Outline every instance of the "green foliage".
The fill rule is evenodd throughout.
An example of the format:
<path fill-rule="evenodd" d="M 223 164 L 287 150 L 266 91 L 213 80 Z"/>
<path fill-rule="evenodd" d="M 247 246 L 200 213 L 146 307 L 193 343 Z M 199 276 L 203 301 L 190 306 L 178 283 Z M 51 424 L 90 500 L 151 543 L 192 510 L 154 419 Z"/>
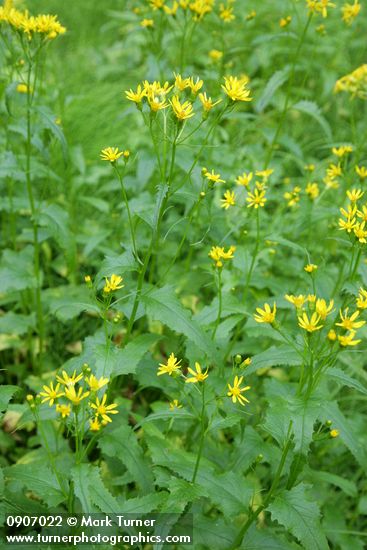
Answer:
<path fill-rule="evenodd" d="M 141 515 L 173 513 L 194 519 L 194 548 L 232 550 L 363 549 L 365 541 L 367 447 L 365 441 L 367 383 L 365 353 L 367 332 L 366 199 L 367 163 L 365 45 L 367 18 L 365 7 L 349 22 L 344 1 L 326 6 L 299 1 L 208 1 L 206 13 L 196 13 L 205 2 L 190 1 L 188 8 L 171 0 L 158 7 L 145 0 L 70 2 L 37 0 L 13 3 L 24 19 L 21 25 L 7 13 L 8 1 L 0 8 L 0 418 L 0 514 L 131 513 Z M 68 31 L 45 36 L 36 26 L 26 34 L 28 15 L 53 12 Z M 124 92 L 140 85 L 145 89 L 141 102 L 131 102 Z M 164 537 L 174 526 L 162 515 L 156 528 Z M 216 105 L 206 111 L 204 92 Z M 310 273 L 305 267 L 309 264 L 318 266 Z"/>
<path fill-rule="evenodd" d="M 307 491 L 308 487 L 303 484 L 299 484 L 290 491 L 284 491 L 274 499 L 274 502 L 268 507 L 273 520 L 283 525 L 299 540 L 303 547 L 307 550 L 315 549 L 322 550 L 329 548 L 327 541 L 320 524 L 320 512 L 318 506 L 313 502 L 308 499 Z"/>

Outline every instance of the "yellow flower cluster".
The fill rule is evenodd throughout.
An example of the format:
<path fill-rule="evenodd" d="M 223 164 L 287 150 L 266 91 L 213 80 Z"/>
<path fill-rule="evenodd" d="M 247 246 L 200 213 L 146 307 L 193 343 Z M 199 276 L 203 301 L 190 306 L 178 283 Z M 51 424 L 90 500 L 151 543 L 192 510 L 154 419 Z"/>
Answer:
<path fill-rule="evenodd" d="M 310 13 L 320 14 L 325 18 L 327 17 L 328 13 L 328 8 L 334 8 L 337 6 L 336 5 L 328 0 L 306 0 L 308 8 Z"/>
<path fill-rule="evenodd" d="M 179 11 L 187 12 L 191 12 L 194 22 L 202 21 L 205 16 L 213 12 L 216 4 L 215 0 L 172 0 L 168 3 L 167 0 L 148 0 L 149 5 L 153 12 L 157 12 L 159 10 L 169 16 L 176 17 Z M 233 4 L 234 4 L 235 0 L 227 0 L 227 2 L 219 4 L 219 10 L 218 15 L 225 23 L 229 23 L 235 19 Z M 141 24 L 148 20 L 144 19 Z M 154 26 L 152 25 L 142 25 L 145 26 Z M 139 14 L 140 10 L 135 12 Z"/>
<path fill-rule="evenodd" d="M 55 406 L 55 410 L 60 416 L 64 420 L 70 417 L 72 412 L 78 415 L 79 407 L 83 404 L 84 400 L 88 399 L 88 407 L 84 407 L 83 412 L 83 418 L 85 418 L 85 422 L 89 422 L 89 429 L 92 431 L 98 431 L 104 426 L 112 421 L 110 416 L 118 413 L 116 403 L 106 404 L 107 396 L 105 392 L 102 397 L 98 393 L 109 383 L 109 379 L 104 377 L 98 378 L 91 374 L 88 376 L 84 373 L 77 374 L 76 371 L 69 375 L 64 369 L 61 374 L 57 375 L 55 380 L 51 381 L 49 385 L 44 385 L 36 399 L 31 395 L 27 396 L 27 400 L 30 404 L 32 409 L 34 409 L 38 400 L 41 404 L 48 403 L 50 407 Z"/>
<path fill-rule="evenodd" d="M 159 364 L 157 375 L 160 376 L 167 373 L 170 376 L 180 376 L 184 378 L 186 383 L 193 383 L 191 384 L 204 383 L 209 378 L 208 368 L 204 371 L 199 363 L 195 361 L 195 369 L 189 368 L 187 369 L 189 376 L 184 375 L 181 370 L 181 360 L 178 360 L 172 352 L 166 362 Z M 233 385 L 228 383 L 228 391 L 227 396 L 231 398 L 233 403 L 239 402 L 242 406 L 250 402 L 241 394 L 250 389 L 250 386 L 241 387 L 243 376 L 239 377 L 236 375 L 234 379 Z M 174 410 L 178 408 L 182 408 L 177 399 L 174 399 L 169 405 L 171 410 Z M 243 364 L 247 365 L 251 363 L 251 359 L 246 359 Z"/>
<path fill-rule="evenodd" d="M 363 99 L 367 99 L 367 63 L 359 67 L 350 73 L 344 76 L 337 81 L 334 88 L 334 93 L 342 92 L 346 92 L 350 93 L 354 97 L 358 97 Z"/>
<path fill-rule="evenodd" d="M 300 200 L 301 187 L 297 186 L 296 186 L 290 191 L 288 191 L 283 194 L 285 195 L 283 195 L 287 202 L 287 205 L 291 207 L 295 206 Z"/>
<path fill-rule="evenodd" d="M 332 314 L 334 310 L 334 300 L 330 300 L 328 304 L 324 298 L 318 298 L 314 295 L 300 295 L 296 296 L 287 294 L 284 298 L 296 308 L 299 327 L 311 334 L 322 329 L 325 325 L 328 316 Z M 330 329 L 327 336 L 330 341 L 338 341 L 341 347 L 354 346 L 359 344 L 362 340 L 355 340 L 356 330 L 365 324 L 365 320 L 357 320 L 360 314 L 359 309 L 367 309 L 367 292 L 361 287 L 358 297 L 356 301 L 358 309 L 349 316 L 349 308 L 345 308 L 344 312 L 340 309 L 340 322 L 335 323 L 335 327 L 341 327 L 346 333 L 338 335 L 335 329 Z"/>
<path fill-rule="evenodd" d="M 343 5 L 341 9 L 342 11 L 342 19 L 347 25 L 351 25 L 360 12 L 361 10 L 361 5 L 360 5 L 358 0 L 354 0 L 354 3 L 352 4 L 347 3 Z"/>
<path fill-rule="evenodd" d="M 229 247 L 227 252 L 226 253 L 223 247 L 215 246 L 213 246 L 208 255 L 215 262 L 215 266 L 218 268 L 222 268 L 223 266 L 223 261 L 221 260 L 228 260 L 233 259 L 233 255 L 236 249 L 235 245 Z"/>
<path fill-rule="evenodd" d="M 291 16 L 288 16 L 281 18 L 279 22 L 279 26 L 282 28 L 286 28 L 291 22 L 292 21 L 292 17 Z"/>
<path fill-rule="evenodd" d="M 179 122 L 183 122 L 195 115 L 193 104 L 198 97 L 201 104 L 204 119 L 211 110 L 223 100 L 221 99 L 214 101 L 204 92 L 199 93 L 204 84 L 202 79 L 191 77 L 185 78 L 179 74 L 175 74 L 175 80 L 173 85 L 166 81 L 163 85 L 158 81 L 150 82 L 146 81 L 138 85 L 135 91 L 132 89 L 125 91 L 126 98 L 134 103 L 141 111 L 145 100 L 153 114 L 170 106 L 173 114 Z M 250 90 L 246 87 L 249 81 L 248 77 L 239 78 L 230 76 L 224 78 L 225 83 L 222 87 L 231 102 L 242 101 L 247 102 L 253 100 L 250 96 Z M 168 96 L 172 92 L 171 98 Z M 186 94 L 182 97 L 181 98 L 181 94 Z"/>
<path fill-rule="evenodd" d="M 347 191 L 347 196 L 350 201 L 346 208 L 340 208 L 341 218 L 339 218 L 339 229 L 347 232 L 349 235 L 352 241 L 367 244 L 367 230 L 365 227 L 367 220 L 367 203 L 358 207 L 358 201 L 363 197 L 364 193 L 361 189 L 353 189 Z"/>
<path fill-rule="evenodd" d="M 26 34 L 27 38 L 32 39 L 35 35 L 39 35 L 42 38 L 53 39 L 66 32 L 66 28 L 61 25 L 57 18 L 57 16 L 45 14 L 41 14 L 36 16 L 30 16 L 28 11 L 19 11 L 12 6 L 12 2 L 6 2 L 5 5 L 0 7 L 0 24 L 4 23 L 9 25 L 14 30 Z"/>

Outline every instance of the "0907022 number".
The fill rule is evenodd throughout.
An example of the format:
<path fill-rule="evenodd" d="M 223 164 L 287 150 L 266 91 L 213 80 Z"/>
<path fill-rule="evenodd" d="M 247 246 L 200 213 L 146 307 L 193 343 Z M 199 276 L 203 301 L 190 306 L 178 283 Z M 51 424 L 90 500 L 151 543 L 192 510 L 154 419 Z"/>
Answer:
<path fill-rule="evenodd" d="M 62 515 L 50 516 L 13 516 L 9 515 L 6 519 L 6 525 L 10 527 L 31 527 L 35 526 L 46 527 L 62 527 Z"/>

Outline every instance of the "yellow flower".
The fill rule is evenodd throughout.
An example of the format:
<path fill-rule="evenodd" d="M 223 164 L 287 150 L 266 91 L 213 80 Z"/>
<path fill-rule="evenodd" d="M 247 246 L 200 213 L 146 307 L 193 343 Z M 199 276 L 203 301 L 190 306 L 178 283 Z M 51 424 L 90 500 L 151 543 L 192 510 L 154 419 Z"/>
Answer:
<path fill-rule="evenodd" d="M 330 431 L 330 436 L 333 438 L 335 438 L 339 436 L 339 430 L 335 429 L 334 429 Z"/>
<path fill-rule="evenodd" d="M 303 329 L 310 333 L 319 330 L 324 326 L 322 325 L 318 325 L 319 322 L 321 318 L 315 311 L 312 315 L 310 319 L 307 314 L 307 313 L 304 312 L 301 316 L 298 317 L 299 326 Z"/>
<path fill-rule="evenodd" d="M 271 310 L 270 304 L 266 303 L 265 303 L 263 307 L 264 309 L 258 308 L 260 307 L 256 308 L 256 310 L 257 314 L 254 314 L 254 318 L 256 322 L 261 323 L 267 323 L 271 324 L 274 323 L 276 316 L 276 303 L 274 302 L 273 306 L 273 310 Z"/>
<path fill-rule="evenodd" d="M 332 149 L 332 153 L 338 157 L 340 158 L 344 156 L 344 155 L 352 152 L 353 151 L 353 147 L 351 146 L 342 146 L 338 147 L 333 147 Z"/>
<path fill-rule="evenodd" d="M 315 264 L 307 264 L 304 268 L 304 269 L 307 273 L 311 273 L 317 270 L 318 268 L 319 267 Z"/>
<path fill-rule="evenodd" d="M 323 36 L 326 35 L 326 26 L 323 24 L 321 24 L 316 27 L 316 31 Z"/>
<path fill-rule="evenodd" d="M 103 149 L 100 154 L 101 160 L 106 161 L 113 163 L 117 161 L 123 154 L 123 151 L 118 151 L 120 150 L 116 147 L 110 147 Z"/>
<path fill-rule="evenodd" d="M 69 416 L 71 412 L 71 409 L 70 405 L 58 404 L 56 406 L 56 411 L 60 414 L 62 418 L 65 418 Z"/>
<path fill-rule="evenodd" d="M 144 18 L 140 23 L 140 25 L 144 28 L 150 28 L 154 27 L 154 20 L 152 19 Z"/>
<path fill-rule="evenodd" d="M 367 63 L 359 67 L 350 73 L 340 78 L 336 83 L 334 88 L 334 92 L 336 93 L 344 91 L 348 92 L 354 97 L 359 97 L 363 99 L 367 99 Z"/>
<path fill-rule="evenodd" d="M 113 403 L 109 405 L 106 405 L 107 394 L 104 394 L 101 400 L 97 397 L 96 402 L 91 404 L 90 407 L 96 410 L 96 417 L 100 416 L 104 422 L 108 423 L 113 421 L 108 415 L 118 414 L 118 410 L 115 410 L 118 404 Z"/>
<path fill-rule="evenodd" d="M 190 118 L 194 115 L 193 108 L 192 104 L 188 101 L 180 102 L 179 97 L 175 94 L 170 102 L 174 113 L 177 119 L 181 122 Z"/>
<path fill-rule="evenodd" d="M 179 74 L 174 73 L 175 79 L 175 87 L 180 91 L 184 91 L 188 86 L 189 88 L 190 79 L 188 78 L 184 78 Z"/>
<path fill-rule="evenodd" d="M 229 383 L 228 386 L 229 392 L 228 390 L 227 396 L 232 398 L 232 402 L 236 404 L 237 400 L 238 400 L 240 404 L 244 406 L 247 403 L 249 403 L 249 400 L 242 395 L 242 393 L 249 390 L 251 386 L 248 386 L 240 387 L 243 380 L 243 376 L 240 377 L 240 378 L 236 375 L 234 379 L 233 385 L 232 387 Z"/>
<path fill-rule="evenodd" d="M 66 28 L 61 25 L 57 19 L 57 17 L 52 15 L 42 14 L 34 18 L 34 23 L 36 31 L 41 34 L 44 34 L 50 39 L 56 38 L 58 34 L 63 34 L 66 32 Z"/>
<path fill-rule="evenodd" d="M 88 397 L 90 393 L 89 391 L 83 393 L 83 388 L 81 387 L 80 386 L 77 393 L 74 386 L 70 386 L 65 388 L 65 397 L 71 401 L 74 405 L 78 406 L 82 400 Z"/>
<path fill-rule="evenodd" d="M 70 377 L 64 369 L 62 372 L 62 376 L 57 375 L 56 377 L 57 381 L 66 386 L 73 386 L 83 378 L 83 374 L 76 375 L 76 369 Z"/>
<path fill-rule="evenodd" d="M 221 4 L 220 7 L 220 18 L 225 22 L 230 22 L 235 19 L 235 15 L 233 13 L 233 7 L 231 7 L 230 2 L 227 2 L 227 5 Z"/>
<path fill-rule="evenodd" d="M 213 62 L 217 62 L 222 59 L 223 55 L 223 52 L 219 50 L 215 49 L 213 49 L 209 52 L 209 56 L 210 58 Z"/>
<path fill-rule="evenodd" d="M 169 105 L 166 101 L 164 95 L 157 95 L 153 92 L 151 92 L 147 94 L 147 100 L 150 108 L 153 113 L 155 113 L 159 111 L 160 110 L 166 109 Z"/>
<path fill-rule="evenodd" d="M 305 190 L 307 195 L 308 195 L 311 200 L 315 200 L 319 195 L 319 193 L 320 193 L 318 184 L 314 182 L 314 183 L 309 182 L 308 184 L 307 182 L 306 188 Z"/>
<path fill-rule="evenodd" d="M 328 315 L 332 312 L 334 304 L 334 300 L 330 300 L 329 305 L 327 305 L 326 301 L 323 299 L 317 299 L 316 304 L 316 313 L 320 316 L 321 320 L 325 320 Z"/>
<path fill-rule="evenodd" d="M 313 172 L 315 169 L 315 165 L 313 164 L 307 164 L 309 165 L 305 165 L 304 168 L 306 171 Z"/>
<path fill-rule="evenodd" d="M 340 213 L 341 211 L 342 216 L 346 218 L 344 221 L 341 217 L 339 220 L 339 229 L 347 231 L 349 233 L 353 230 L 356 224 L 356 220 L 355 216 L 357 212 L 357 206 L 354 204 L 353 206 L 349 205 L 348 206 L 347 210 L 340 208 Z"/>
<path fill-rule="evenodd" d="M 180 367 L 181 360 L 178 360 L 172 352 L 167 360 L 167 364 L 159 364 L 159 366 L 157 374 L 159 376 L 164 374 L 168 374 L 170 376 L 175 373 L 179 372 L 181 365 Z"/>
<path fill-rule="evenodd" d="M 342 336 L 339 335 L 338 338 L 339 342 L 342 347 L 353 346 L 357 345 L 361 342 L 360 338 L 359 340 L 353 340 L 354 337 L 356 333 L 357 332 L 353 330 L 349 332 L 349 334 Z"/>
<path fill-rule="evenodd" d="M 19 93 L 24 93 L 24 94 L 28 93 L 28 86 L 25 84 L 19 83 L 16 88 L 16 91 Z"/>
<path fill-rule="evenodd" d="M 182 408 L 182 406 L 177 399 L 174 399 L 173 401 L 169 403 L 169 406 L 170 410 L 173 410 Z"/>
<path fill-rule="evenodd" d="M 326 18 L 328 14 L 327 11 L 328 8 L 334 8 L 336 7 L 334 3 L 333 3 L 328 0 L 307 0 L 307 2 L 308 8 L 311 13 L 322 14 L 323 17 Z"/>
<path fill-rule="evenodd" d="M 327 337 L 328 337 L 329 340 L 333 342 L 334 341 L 337 339 L 337 335 L 335 331 L 336 330 L 331 329 L 328 333 Z"/>
<path fill-rule="evenodd" d="M 249 203 L 247 206 L 248 208 L 253 207 L 257 209 L 260 207 L 264 207 L 265 203 L 267 200 L 265 197 L 265 190 L 260 191 L 256 189 L 255 188 L 254 193 L 248 192 L 248 196 L 245 200 Z"/>
<path fill-rule="evenodd" d="M 356 301 L 357 307 L 360 309 L 367 309 L 367 290 L 360 288 L 359 290 L 359 294 Z"/>
<path fill-rule="evenodd" d="M 53 382 L 51 382 L 49 387 L 45 385 L 44 384 L 43 389 L 44 391 L 39 394 L 41 396 L 45 398 L 40 402 L 44 403 L 49 402 L 49 406 L 53 405 L 55 400 L 56 400 L 64 395 L 64 392 L 60 391 L 60 385 L 58 382 L 54 388 Z"/>
<path fill-rule="evenodd" d="M 185 383 L 196 383 L 206 381 L 204 380 L 208 378 L 208 367 L 204 373 L 199 363 L 195 361 L 195 372 L 193 369 L 189 368 L 188 367 L 188 371 L 192 376 L 186 379 Z"/>
<path fill-rule="evenodd" d="M 114 274 L 112 274 L 110 279 L 106 278 L 105 287 L 104 285 L 103 291 L 106 295 L 107 294 L 116 290 L 122 289 L 124 286 L 122 283 L 123 279 L 122 277 Z"/>
<path fill-rule="evenodd" d="M 223 247 L 213 246 L 208 255 L 212 259 L 213 259 L 217 267 L 221 268 L 223 265 L 222 260 L 226 260 L 233 259 L 233 254 L 236 249 L 236 247 L 231 245 L 226 253 Z"/>
<path fill-rule="evenodd" d="M 334 179 L 327 176 L 323 180 L 325 184 L 328 189 L 336 189 L 340 186 L 339 185 L 338 181 Z"/>
<path fill-rule="evenodd" d="M 307 297 L 307 301 L 311 304 L 315 304 L 316 302 L 316 295 L 308 295 Z"/>
<path fill-rule="evenodd" d="M 201 20 L 203 17 L 212 11 L 214 2 L 212 1 L 214 0 L 194 0 L 196 1 L 192 1 L 189 5 L 190 9 L 194 14 L 194 20 L 197 21 Z M 182 0 L 181 0 L 181 4 L 182 4 Z"/>
<path fill-rule="evenodd" d="M 154 11 L 159 9 L 163 7 L 164 5 L 164 1 L 166 0 L 149 0 L 150 5 L 153 9 Z"/>
<path fill-rule="evenodd" d="M 265 183 L 268 181 L 269 177 L 273 174 L 274 170 L 275 169 L 266 169 L 264 170 L 257 170 L 256 172 L 256 176 L 261 177 Z"/>
<path fill-rule="evenodd" d="M 237 185 L 239 185 L 247 187 L 250 183 L 253 177 L 253 173 L 251 172 L 248 173 L 244 172 L 243 174 L 237 177 L 236 181 Z"/>
<path fill-rule="evenodd" d="M 125 96 L 126 94 L 127 99 L 137 104 L 141 103 L 144 97 L 146 97 L 147 93 L 146 89 L 143 89 L 141 85 L 139 84 L 136 91 L 134 92 L 131 88 L 129 91 L 125 91 Z"/>
<path fill-rule="evenodd" d="M 233 101 L 242 101 L 247 102 L 252 101 L 253 98 L 250 97 L 250 91 L 247 87 L 248 79 L 240 79 L 236 77 L 230 76 L 224 78 L 225 83 L 222 88 L 229 98 Z"/>
<path fill-rule="evenodd" d="M 214 171 L 214 168 L 210 173 L 209 171 L 205 169 L 204 176 L 206 178 L 211 182 L 216 183 L 225 183 L 225 180 L 221 179 L 221 175 L 218 173 L 217 175 Z"/>
<path fill-rule="evenodd" d="M 195 82 L 193 77 L 192 77 L 188 79 L 188 86 L 190 87 L 191 91 L 193 94 L 197 94 L 199 92 L 203 85 L 203 80 L 200 80 L 198 77 L 196 80 L 196 82 Z"/>
<path fill-rule="evenodd" d="M 247 14 L 246 17 L 246 21 L 249 21 L 255 18 L 257 14 L 255 10 L 253 10 Z"/>
<path fill-rule="evenodd" d="M 172 5 L 172 7 L 167 6 L 163 6 L 163 8 L 166 14 L 169 15 L 175 16 L 179 7 L 179 3 L 175 0 Z"/>
<path fill-rule="evenodd" d="M 340 163 L 337 165 L 331 163 L 327 169 L 326 172 L 329 179 L 334 179 L 337 177 L 342 175 L 342 169 Z"/>
<path fill-rule="evenodd" d="M 303 295 L 293 296 L 295 295 L 285 295 L 285 299 L 289 302 L 291 303 L 298 309 L 302 308 L 304 304 L 307 300 L 307 297 Z"/>
<path fill-rule="evenodd" d="M 284 198 L 288 201 L 287 204 L 291 207 L 296 205 L 300 200 L 300 195 L 301 189 L 299 186 L 295 186 L 292 191 L 284 193 Z"/>
<path fill-rule="evenodd" d="M 363 180 L 367 178 L 367 168 L 363 166 L 355 166 L 355 170 L 358 176 Z"/>
<path fill-rule="evenodd" d="M 360 223 L 356 223 L 353 229 L 355 235 L 359 242 L 363 244 L 367 243 L 366 236 L 367 238 L 367 231 L 365 228 L 365 221 L 364 221 Z"/>
<path fill-rule="evenodd" d="M 85 380 L 89 386 L 91 390 L 92 391 L 96 392 L 97 391 L 106 385 L 109 381 L 109 379 L 107 378 L 102 377 L 98 380 L 92 373 L 90 377 L 86 377 Z"/>
<path fill-rule="evenodd" d="M 358 310 L 353 313 L 349 318 L 348 314 L 349 308 L 345 308 L 344 313 L 344 315 L 341 309 L 340 312 L 341 323 L 336 323 L 336 326 L 339 326 L 347 330 L 354 331 L 352 330 L 357 329 L 361 327 L 365 324 L 365 321 L 356 321 L 360 314 Z"/>
<path fill-rule="evenodd" d="M 363 191 L 360 189 L 353 189 L 347 191 L 347 195 L 349 199 L 352 203 L 356 202 L 364 195 L 364 191 Z"/>
<path fill-rule="evenodd" d="M 98 419 L 97 417 L 90 419 L 89 424 L 90 422 L 90 430 L 96 432 L 100 430 L 101 428 L 101 424 Z"/>
<path fill-rule="evenodd" d="M 361 9 L 361 5 L 359 4 L 358 0 L 354 0 L 354 4 L 351 4 L 347 3 L 343 5 L 341 9 L 342 11 L 342 19 L 346 24 L 351 25 L 354 20 L 358 15 Z"/>
<path fill-rule="evenodd" d="M 90 275 L 86 275 L 84 278 L 85 283 L 88 284 L 88 285 L 92 283 L 92 280 Z"/>
<path fill-rule="evenodd" d="M 221 102 L 222 100 L 220 99 L 214 102 L 213 102 L 212 98 L 207 96 L 206 92 L 198 94 L 199 99 L 202 104 L 203 108 L 205 112 L 209 112 L 212 108 Z"/>
<path fill-rule="evenodd" d="M 224 193 L 224 197 L 225 198 L 221 199 L 221 207 L 227 210 L 229 208 L 232 206 L 235 206 L 236 202 L 235 201 L 236 197 L 235 196 L 235 192 L 233 191 L 228 190 Z"/>
<path fill-rule="evenodd" d="M 287 16 L 285 17 L 280 19 L 279 24 L 280 27 L 283 28 L 287 27 L 291 22 L 292 18 L 291 16 Z"/>

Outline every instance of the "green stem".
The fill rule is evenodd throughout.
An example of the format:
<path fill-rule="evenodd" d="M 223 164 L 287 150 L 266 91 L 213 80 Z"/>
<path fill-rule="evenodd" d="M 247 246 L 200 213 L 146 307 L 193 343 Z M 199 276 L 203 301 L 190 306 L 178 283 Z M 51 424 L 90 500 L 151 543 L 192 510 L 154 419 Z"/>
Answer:
<path fill-rule="evenodd" d="M 204 441 L 205 435 L 205 416 L 204 418 L 205 410 L 205 382 L 203 382 L 202 389 L 202 404 L 200 420 L 201 424 L 201 433 L 199 447 L 196 461 L 193 475 L 192 479 L 192 483 L 194 483 L 196 479 L 201 459 L 202 455 Z"/>
<path fill-rule="evenodd" d="M 244 526 L 240 530 L 233 544 L 230 548 L 230 550 L 237 550 L 241 546 L 242 540 L 249 528 L 259 515 L 262 511 L 266 509 L 270 502 L 274 492 L 277 488 L 280 480 L 287 456 L 291 446 L 291 437 L 290 432 L 292 424 L 291 420 L 288 434 L 287 441 L 282 453 L 281 459 L 275 476 L 271 486 L 267 495 L 262 505 L 257 508 L 256 511 L 251 511 L 248 519 Z"/>
<path fill-rule="evenodd" d="M 37 322 L 39 341 L 39 345 L 40 367 L 42 364 L 42 360 L 44 340 L 44 326 L 43 311 L 41 297 L 41 285 L 40 262 L 40 249 L 38 231 L 37 216 L 31 178 L 31 139 L 32 135 L 31 114 L 32 101 L 31 88 L 32 64 L 29 60 L 27 76 L 27 100 L 26 123 L 27 130 L 26 137 L 26 183 L 29 202 L 31 212 L 33 232 L 34 260 L 34 270 L 36 282 L 35 295 Z M 34 88 L 32 93 L 34 94 Z"/>
<path fill-rule="evenodd" d="M 35 413 L 36 422 L 40 433 L 43 440 L 43 443 L 47 453 L 51 468 L 54 473 L 57 480 L 62 493 L 63 493 L 64 497 L 68 498 L 68 494 L 65 491 L 58 471 L 55 464 L 54 457 L 52 453 L 48 444 L 47 438 L 44 432 L 41 421 L 37 413 Z"/>
<path fill-rule="evenodd" d="M 288 82 L 285 101 L 283 109 L 278 126 L 270 146 L 265 162 L 265 169 L 269 166 L 273 153 L 279 137 L 287 114 L 290 98 L 290 94 L 292 87 L 295 75 L 295 70 L 296 66 L 302 46 L 306 37 L 307 32 L 312 19 L 313 14 L 314 13 L 310 12 L 305 26 L 301 35 L 297 49 L 294 57 Z"/>
<path fill-rule="evenodd" d="M 358 269 L 361 257 L 362 251 L 362 250 L 363 249 L 359 248 L 356 259 L 355 264 L 350 277 L 350 281 L 353 282 L 354 279 Z"/>
<path fill-rule="evenodd" d="M 249 270 L 247 274 L 242 300 L 245 303 L 250 285 L 258 254 L 260 246 L 260 218 L 259 207 L 256 211 L 256 240 L 255 247 L 252 259 Z M 245 322 L 245 318 L 243 321 L 238 324 L 233 338 L 229 343 L 228 347 L 225 354 L 224 363 L 226 363 L 227 359 L 238 339 L 240 335 Z"/>
<path fill-rule="evenodd" d="M 134 253 L 136 260 L 138 260 L 138 256 L 136 242 L 135 234 L 132 217 L 127 196 L 126 190 L 124 184 L 122 175 L 115 164 L 112 165 L 116 173 L 120 183 L 122 194 L 123 200 L 125 204 L 128 216 L 129 225 L 131 237 L 132 245 Z"/>
<path fill-rule="evenodd" d="M 218 312 L 217 317 L 214 328 L 212 334 L 212 339 L 214 340 L 220 321 L 222 312 L 222 271 L 220 267 L 217 272 L 218 280 L 218 287 L 217 285 L 218 291 L 218 302 L 219 300 L 218 307 Z"/>

